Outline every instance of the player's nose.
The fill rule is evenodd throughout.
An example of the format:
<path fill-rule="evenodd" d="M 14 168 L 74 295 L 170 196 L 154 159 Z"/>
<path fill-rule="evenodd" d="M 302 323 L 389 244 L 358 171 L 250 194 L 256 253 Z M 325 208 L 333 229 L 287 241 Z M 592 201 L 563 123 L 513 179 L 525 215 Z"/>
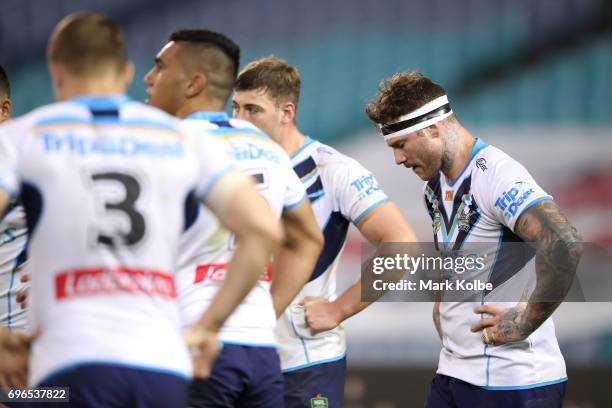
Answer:
<path fill-rule="evenodd" d="M 405 162 L 406 158 L 401 149 L 394 148 L 393 150 L 395 162 L 397 165 L 401 165 Z"/>
<path fill-rule="evenodd" d="M 152 85 L 153 81 L 152 80 L 152 72 L 153 70 L 151 69 L 144 75 L 143 80 L 147 85 Z"/>
<path fill-rule="evenodd" d="M 237 119 L 244 120 L 246 120 L 245 114 L 244 114 L 243 110 L 238 109 L 234 108 L 233 111 L 233 117 Z"/>

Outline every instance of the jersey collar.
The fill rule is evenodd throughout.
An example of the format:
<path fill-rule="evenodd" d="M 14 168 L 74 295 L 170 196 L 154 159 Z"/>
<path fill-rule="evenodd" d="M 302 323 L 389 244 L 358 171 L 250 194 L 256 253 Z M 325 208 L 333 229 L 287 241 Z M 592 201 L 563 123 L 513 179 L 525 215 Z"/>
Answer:
<path fill-rule="evenodd" d="M 489 145 L 483 141 L 479 138 L 477 138 L 472 150 L 470 157 L 466 164 L 462 170 L 457 177 L 453 180 L 446 179 L 448 186 L 453 187 L 455 183 L 459 180 L 474 158 L 481 150 Z"/>
<path fill-rule="evenodd" d="M 195 119 L 204 120 L 212 122 L 229 121 L 229 116 L 224 112 L 199 111 L 196 111 L 186 116 L 185 119 Z"/>
<path fill-rule="evenodd" d="M 131 100 L 127 95 L 119 94 L 113 95 L 107 95 L 103 96 L 97 95 L 82 95 L 69 99 L 70 101 L 78 103 L 85 105 L 90 108 L 95 109 L 107 109 L 117 107 Z"/>

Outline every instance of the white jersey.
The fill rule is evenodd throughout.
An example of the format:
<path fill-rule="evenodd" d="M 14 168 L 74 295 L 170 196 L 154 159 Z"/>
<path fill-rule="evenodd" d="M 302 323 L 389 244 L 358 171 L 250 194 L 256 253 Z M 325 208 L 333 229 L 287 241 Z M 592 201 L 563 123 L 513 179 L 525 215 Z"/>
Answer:
<path fill-rule="evenodd" d="M 0 221 L 0 324 L 10 330 L 24 331 L 28 330 L 26 311 L 16 300 L 17 293 L 28 285 L 19 281 L 24 272 L 25 252 L 27 240 L 27 227 L 24 209 L 17 201 L 13 201 Z"/>
<path fill-rule="evenodd" d="M 461 250 L 487 247 L 482 254 L 487 261 L 482 280 L 494 283 L 495 288 L 519 278 L 521 271 L 527 271 L 533 264 L 534 250 L 515 252 L 516 247 L 501 244 L 523 242 L 513 231 L 517 220 L 521 213 L 534 204 L 553 198 L 540 188 L 523 166 L 498 149 L 477 139 L 468 164 L 455 181 L 447 180 L 442 172 L 425 185 L 425 203 L 433 221 L 434 239 L 440 249 L 448 248 L 451 242 L 454 250 Z M 472 312 L 476 305 L 490 302 L 508 307 L 517 305 L 507 298 L 500 302 L 493 300 L 495 292 L 483 292 L 480 303 L 468 302 L 441 302 L 440 307 L 441 327 L 443 334 L 443 347 L 440 354 L 438 373 L 461 379 L 472 384 L 490 389 L 516 389 L 536 387 L 566 380 L 565 364 L 557 342 L 552 319 L 548 319 L 533 333 L 525 341 L 494 347 L 483 344 L 480 333 L 471 333 L 470 328 L 481 316 Z"/>
<path fill-rule="evenodd" d="M 15 197 L 19 192 L 31 224 L 28 269 L 32 276 L 29 300 L 34 330 L 41 331 L 32 348 L 29 383 L 35 385 L 59 370 L 81 363 L 106 363 L 165 372 L 188 378 L 191 374 L 190 359 L 182 338 L 173 274 L 180 235 L 189 221 L 185 216 L 188 201 L 203 199 L 219 177 L 231 169 L 231 161 L 212 138 L 194 137 L 178 129 L 181 122 L 160 111 L 122 96 L 109 97 L 83 97 L 48 105 L 0 127 L 0 186 Z"/>
<path fill-rule="evenodd" d="M 284 211 L 298 207 L 305 199 L 305 188 L 292 170 L 290 159 L 281 147 L 248 122 L 229 118 L 225 113 L 197 112 L 186 117 L 184 125 L 206 134 L 201 137 L 208 137 L 212 134 L 235 160 L 237 168 L 255 179 L 259 192 L 266 198 L 278 219 Z M 233 234 L 223 227 L 214 215 L 204 207 L 200 205 L 198 219 L 182 236 L 177 274 L 177 287 L 180 307 L 184 326 L 190 326 L 200 318 L 216 294 L 223 280 L 235 246 Z M 270 293 L 271 269 L 267 269 L 252 290 L 224 324 L 218 337 L 225 343 L 255 346 L 275 346 L 274 332 L 276 317 Z"/>
<path fill-rule="evenodd" d="M 336 300 L 336 270 L 345 241 L 350 222 L 356 223 L 370 211 L 389 199 L 379 187 L 373 175 L 356 161 L 340 153 L 334 149 L 307 137 L 304 144 L 291 158 L 294 170 L 305 186 L 318 223 L 324 235 L 324 246 L 315 268 L 308 282 L 279 319 L 276 334 L 283 372 L 287 372 L 340 359 L 345 356 L 346 348 L 344 329 L 341 325 L 330 331 L 312 335 L 305 321 L 304 308 L 298 304 L 305 296 L 320 296 L 331 301 Z"/>

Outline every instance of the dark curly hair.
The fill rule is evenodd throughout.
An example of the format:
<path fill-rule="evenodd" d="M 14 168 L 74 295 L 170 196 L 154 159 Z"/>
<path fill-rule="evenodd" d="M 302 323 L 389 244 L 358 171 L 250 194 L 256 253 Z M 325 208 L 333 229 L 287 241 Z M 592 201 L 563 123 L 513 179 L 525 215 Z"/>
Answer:
<path fill-rule="evenodd" d="M 444 88 L 418 72 L 412 71 L 405 72 L 396 74 L 380 83 L 378 95 L 366 105 L 365 111 L 369 118 L 376 124 L 383 124 L 390 123 L 396 120 L 401 116 L 415 110 L 436 98 L 446 94 Z"/>

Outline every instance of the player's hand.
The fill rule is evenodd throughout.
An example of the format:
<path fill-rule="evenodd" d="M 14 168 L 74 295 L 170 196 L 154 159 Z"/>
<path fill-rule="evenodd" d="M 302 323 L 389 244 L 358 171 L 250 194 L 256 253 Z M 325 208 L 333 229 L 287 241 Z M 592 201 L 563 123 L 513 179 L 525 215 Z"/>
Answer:
<path fill-rule="evenodd" d="M 217 356 L 219 351 L 218 332 L 211 331 L 201 325 L 195 324 L 184 333 L 184 338 L 192 357 L 194 374 L 194 378 L 205 379 L 209 377 L 212 369 L 212 366 Z"/>
<path fill-rule="evenodd" d="M 474 312 L 478 314 L 482 313 L 487 315 L 472 325 L 471 330 L 473 332 L 482 331 L 482 338 L 484 343 L 495 346 L 524 340 L 528 337 L 530 333 L 526 332 L 523 321 L 525 308 L 524 304 L 519 303 L 516 307 L 506 308 L 496 305 L 483 305 L 475 307 Z"/>
<path fill-rule="evenodd" d="M 321 297 L 315 297 L 307 296 L 299 304 L 304 306 L 304 309 L 306 323 L 313 335 L 336 328 L 341 322 L 341 312 L 335 304 Z"/>
<path fill-rule="evenodd" d="M 35 336 L 11 332 L 5 329 L 0 329 L 0 385 L 4 388 L 25 388 L 27 384 L 28 363 L 31 344 Z"/>

